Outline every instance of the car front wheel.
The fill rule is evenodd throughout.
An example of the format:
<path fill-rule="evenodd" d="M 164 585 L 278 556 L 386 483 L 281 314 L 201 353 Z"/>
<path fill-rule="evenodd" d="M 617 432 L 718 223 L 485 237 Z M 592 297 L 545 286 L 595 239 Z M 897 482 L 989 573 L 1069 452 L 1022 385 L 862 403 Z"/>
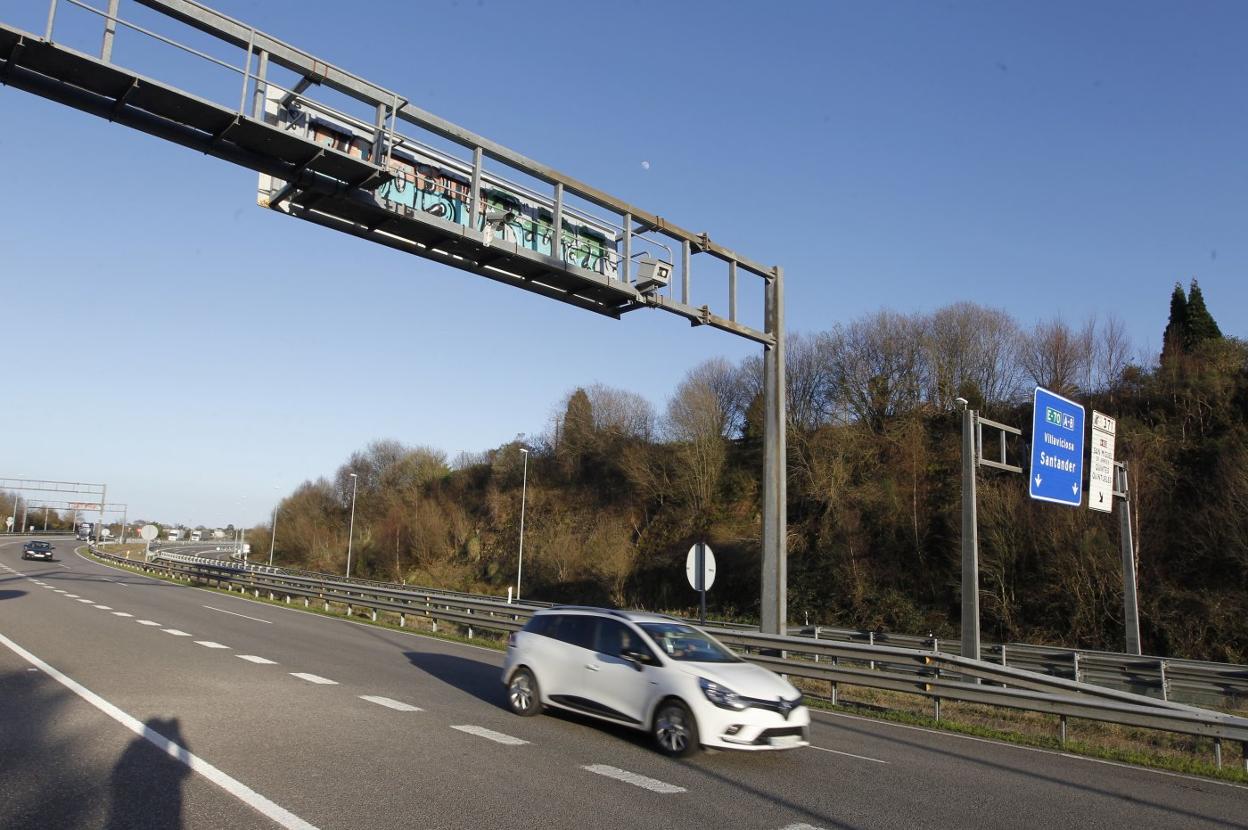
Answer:
<path fill-rule="evenodd" d="M 678 700 L 669 700 L 661 704 L 654 718 L 652 733 L 659 751 L 670 757 L 686 757 L 696 752 L 699 747 L 699 741 L 696 723 L 687 706 Z"/>
<path fill-rule="evenodd" d="M 509 707 L 513 713 L 522 716 L 533 716 L 539 714 L 542 708 L 537 680 L 528 668 L 520 668 L 513 675 L 508 685 L 507 696 Z"/>

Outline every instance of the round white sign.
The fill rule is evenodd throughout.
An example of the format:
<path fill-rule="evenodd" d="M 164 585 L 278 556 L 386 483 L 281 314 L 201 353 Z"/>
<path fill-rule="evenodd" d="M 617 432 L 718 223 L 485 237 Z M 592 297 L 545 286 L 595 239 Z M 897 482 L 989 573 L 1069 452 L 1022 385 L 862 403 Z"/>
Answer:
<path fill-rule="evenodd" d="M 146 524 L 140 529 L 140 537 L 146 541 L 151 541 L 156 539 L 159 534 L 159 530 L 156 525 Z"/>
<path fill-rule="evenodd" d="M 716 562 L 712 551 L 709 545 L 700 545 L 704 550 L 704 582 L 703 589 L 708 590 L 712 587 L 715 578 L 716 568 Z M 687 557 L 686 568 L 687 577 L 690 585 L 695 590 L 700 589 L 697 570 L 698 552 L 699 545 L 695 544 L 690 550 Z"/>

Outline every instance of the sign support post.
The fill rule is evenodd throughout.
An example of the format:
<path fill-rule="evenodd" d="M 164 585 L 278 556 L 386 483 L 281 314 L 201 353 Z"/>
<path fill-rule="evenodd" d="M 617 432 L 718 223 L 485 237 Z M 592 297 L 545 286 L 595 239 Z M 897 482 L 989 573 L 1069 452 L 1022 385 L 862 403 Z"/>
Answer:
<path fill-rule="evenodd" d="M 1021 474 L 1023 468 L 1008 463 L 1006 449 L 1007 435 L 1021 435 L 1019 429 L 984 418 L 976 411 L 969 409 L 968 401 L 958 397 L 957 404 L 962 410 L 962 583 L 961 656 L 976 660 L 980 659 L 980 636 L 976 476 L 979 465 Z M 998 452 L 995 458 L 984 457 L 983 430 L 985 426 L 998 431 Z"/>
<path fill-rule="evenodd" d="M 1123 565 L 1125 649 L 1127 654 L 1141 655 L 1137 585 L 1131 512 L 1131 500 L 1129 487 L 1127 466 L 1125 462 L 1115 462 L 1114 468 L 1118 486 L 1114 495 L 1122 499 L 1122 509 L 1120 513 L 1120 534 L 1122 561 Z"/>

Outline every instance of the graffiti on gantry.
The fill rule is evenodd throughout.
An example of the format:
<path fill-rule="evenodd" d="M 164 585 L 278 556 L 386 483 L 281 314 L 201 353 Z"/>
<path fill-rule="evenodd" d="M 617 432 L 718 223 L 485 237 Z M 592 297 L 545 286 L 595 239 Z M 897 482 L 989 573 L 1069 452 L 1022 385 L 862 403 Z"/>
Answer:
<path fill-rule="evenodd" d="M 376 194 L 390 210 L 410 216 L 417 211 L 484 231 L 488 214 L 496 220 L 490 223 L 493 236 L 542 254 L 557 257 L 582 268 L 604 274 L 616 269 L 608 251 L 616 251 L 614 237 L 578 222 L 562 221 L 558 252 L 554 246 L 555 233 L 553 215 L 548 208 L 502 190 L 484 186 L 476 216 L 469 218 L 470 180 L 457 172 L 393 151 L 386 163 L 393 177 L 376 189 Z M 358 158 L 371 161 L 372 137 L 358 135 L 315 118 L 305 122 L 309 137 L 317 143 Z M 498 222 L 499 213 L 511 216 L 508 221 Z"/>

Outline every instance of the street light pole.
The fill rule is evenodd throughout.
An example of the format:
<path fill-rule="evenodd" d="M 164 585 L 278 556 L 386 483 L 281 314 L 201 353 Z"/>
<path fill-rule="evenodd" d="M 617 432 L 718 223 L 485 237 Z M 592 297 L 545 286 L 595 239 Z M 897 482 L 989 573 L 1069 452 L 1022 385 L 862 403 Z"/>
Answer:
<path fill-rule="evenodd" d="M 272 568 L 274 560 L 275 543 L 276 523 L 277 505 L 275 504 L 272 514 L 272 529 L 270 550 L 269 565 Z"/>
<path fill-rule="evenodd" d="M 518 566 L 515 595 L 517 602 L 521 599 L 521 583 L 523 563 L 523 553 L 525 509 L 527 490 L 527 462 L 529 458 L 529 450 L 521 447 L 520 451 L 524 457 L 522 483 L 522 505 L 520 523 Z"/>
<path fill-rule="evenodd" d="M 354 512 L 355 508 L 358 479 L 358 475 L 354 473 L 350 473 L 353 485 L 350 518 L 346 574 L 349 578 L 351 573 L 351 564 L 353 533 Z"/>

